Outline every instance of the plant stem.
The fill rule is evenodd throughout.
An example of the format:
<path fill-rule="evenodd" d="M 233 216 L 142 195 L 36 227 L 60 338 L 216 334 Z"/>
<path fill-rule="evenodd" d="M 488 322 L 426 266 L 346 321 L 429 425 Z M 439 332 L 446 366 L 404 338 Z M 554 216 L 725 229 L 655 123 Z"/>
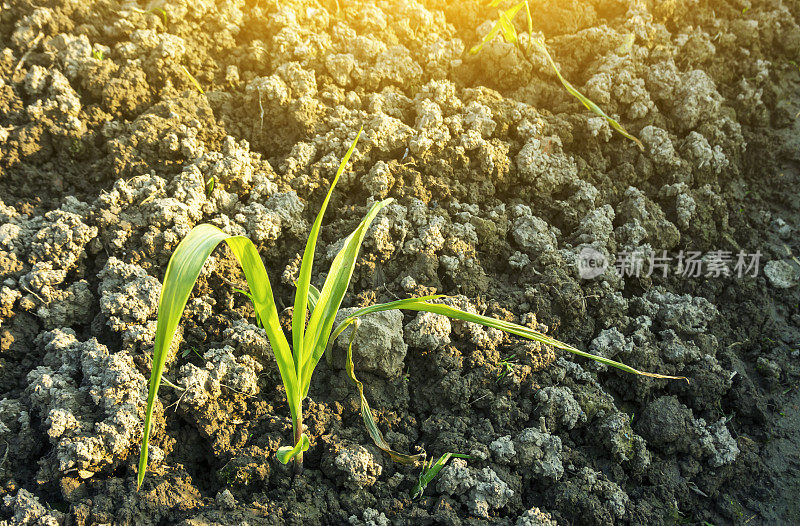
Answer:
<path fill-rule="evenodd" d="M 302 401 L 298 406 L 297 413 L 293 421 L 294 439 L 294 443 L 296 447 L 301 442 L 303 431 L 303 422 Z M 296 455 L 294 459 L 294 474 L 300 474 L 303 470 L 303 453 L 302 451 Z"/>

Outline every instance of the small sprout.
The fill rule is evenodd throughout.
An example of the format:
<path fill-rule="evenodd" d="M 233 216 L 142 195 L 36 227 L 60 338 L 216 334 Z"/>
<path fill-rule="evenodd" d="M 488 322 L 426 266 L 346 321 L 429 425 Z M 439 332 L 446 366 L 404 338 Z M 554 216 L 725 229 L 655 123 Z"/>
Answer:
<path fill-rule="evenodd" d="M 197 79 L 191 74 L 185 66 L 182 65 L 180 66 L 186 75 L 201 94 L 205 94 L 205 93 Z"/>
<path fill-rule="evenodd" d="M 517 355 L 513 354 L 508 357 L 500 361 L 499 365 L 501 369 L 496 380 L 498 383 L 504 378 L 513 372 L 513 365 L 518 362 L 516 356 Z"/>
<path fill-rule="evenodd" d="M 293 458 L 309 449 L 310 445 L 308 437 L 304 434 L 303 434 L 299 443 L 297 443 L 294 447 L 290 446 L 283 446 L 278 449 L 276 456 L 281 463 L 286 464 Z"/>
<path fill-rule="evenodd" d="M 153 13 L 157 15 L 159 14 L 162 16 L 164 25 L 167 25 L 168 21 L 168 16 L 167 12 L 164 8 L 158 7 L 154 7 L 147 11 L 150 13 Z"/>
<path fill-rule="evenodd" d="M 193 353 L 201 359 L 203 359 L 203 355 L 200 353 L 196 347 L 191 347 L 183 350 L 181 354 L 183 358 L 187 358 L 191 353 Z"/>
<path fill-rule="evenodd" d="M 215 187 L 215 184 L 216 180 L 214 176 L 212 176 L 206 181 L 205 188 L 205 192 L 206 198 L 210 198 L 211 195 Z"/>
<path fill-rule="evenodd" d="M 102 50 L 98 49 L 99 50 L 93 50 L 92 53 L 92 57 L 96 59 L 97 60 L 101 61 L 105 58 L 105 54 Z"/>
<path fill-rule="evenodd" d="M 161 16 L 163 20 L 164 25 L 167 25 L 168 21 L 168 14 L 165 9 L 161 7 L 156 6 L 154 7 L 144 9 L 136 7 L 132 7 L 132 10 L 138 13 L 143 14 L 153 14 L 157 16 Z"/>
<path fill-rule="evenodd" d="M 462 454 L 448 452 L 444 454 L 433 464 L 433 459 L 423 463 L 418 482 L 412 490 L 412 499 L 421 497 L 428 484 L 435 478 L 450 458 L 454 458 L 471 459 L 471 456 Z"/>

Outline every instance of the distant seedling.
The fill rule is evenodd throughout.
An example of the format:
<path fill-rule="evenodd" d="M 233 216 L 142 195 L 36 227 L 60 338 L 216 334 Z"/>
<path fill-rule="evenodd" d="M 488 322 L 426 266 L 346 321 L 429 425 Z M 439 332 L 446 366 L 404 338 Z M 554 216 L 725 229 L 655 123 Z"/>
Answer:
<path fill-rule="evenodd" d="M 546 46 L 543 38 L 535 38 L 533 34 L 532 16 L 527 0 L 523 1 L 500 13 L 498 21 L 480 43 L 472 47 L 468 53 L 475 55 L 487 44 L 501 33 L 506 42 L 515 44 L 524 56 L 530 56 L 534 48 L 544 55 L 559 80 L 567 91 L 576 98 L 588 109 L 608 122 L 610 126 L 627 138 L 636 143 L 639 149 L 643 151 L 644 147 L 640 140 L 631 134 L 617 121 L 609 116 L 596 104 L 583 94 L 568 81 L 562 75 Z M 528 49 L 523 50 L 519 40 L 513 20 L 518 13 L 524 6 L 528 26 L 529 44 Z M 489 5 L 494 8 L 498 6 L 505 0 L 492 0 Z"/>
<path fill-rule="evenodd" d="M 418 482 L 412 490 L 412 498 L 416 498 L 422 496 L 427 485 L 437 476 L 439 472 L 450 459 L 451 458 L 457 458 L 468 459 L 473 458 L 468 455 L 453 453 L 444 453 L 434 464 L 432 458 L 428 462 L 423 461 L 422 470 Z"/>
<path fill-rule="evenodd" d="M 143 14 L 152 14 L 161 17 L 165 26 L 168 24 L 168 13 L 166 9 L 154 4 L 161 3 L 157 0 L 155 2 L 151 2 L 149 6 L 144 9 L 137 7 L 130 7 L 134 11 Z"/>
<path fill-rule="evenodd" d="M 182 65 L 180 66 L 185 74 L 190 80 L 197 90 L 202 94 L 204 94 L 204 91 L 197 79 L 191 74 L 185 66 Z"/>
<path fill-rule="evenodd" d="M 92 57 L 96 59 L 102 61 L 105 57 L 105 53 L 101 50 L 93 50 L 92 53 Z"/>
<path fill-rule="evenodd" d="M 371 223 L 380 211 L 392 202 L 391 198 L 375 203 L 355 230 L 345 240 L 343 246 L 333 261 L 321 290 L 311 285 L 311 275 L 317 240 L 325 213 L 334 188 L 354 151 L 360 132 L 342 160 L 311 229 L 305 248 L 297 281 L 291 331 L 292 346 L 283 333 L 267 272 L 255 245 L 245 236 L 230 236 L 211 224 L 201 224 L 193 228 L 177 247 L 168 264 L 159 301 L 151 374 L 140 457 L 137 484 L 141 487 L 146 471 L 153 410 L 164 371 L 169 349 L 189 296 L 206 260 L 221 242 L 225 241 L 241 265 L 250 291 L 243 291 L 253 302 L 257 321 L 268 337 L 285 390 L 294 432 L 294 446 L 279 447 L 276 457 L 284 464 L 294 459 L 298 470 L 302 467 L 303 452 L 309 448 L 310 440 L 304 432 L 302 404 L 308 393 L 312 375 L 323 354 L 330 362 L 333 343 L 348 326 L 355 324 L 347 354 L 346 368 L 349 379 L 357 386 L 360 395 L 362 417 L 373 442 L 396 462 L 417 464 L 424 461 L 426 454 L 406 455 L 392 450 L 378 428 L 364 394 L 363 385 L 355 378 L 352 354 L 352 341 L 360 318 L 370 313 L 399 309 L 430 312 L 494 328 L 555 347 L 637 375 L 677 379 L 677 377 L 642 372 L 621 363 L 582 351 L 529 328 L 505 321 L 466 312 L 444 304 L 433 302 L 444 297 L 437 295 L 404 299 L 357 309 L 334 328 L 335 319 L 349 285 L 363 240 Z M 448 458 L 443 457 L 435 464 L 427 466 L 420 481 L 421 489 L 434 476 Z"/>
<path fill-rule="evenodd" d="M 168 16 L 167 11 L 163 8 L 159 7 L 155 7 L 148 10 L 149 13 L 160 14 L 161 14 L 163 21 L 164 25 L 166 26 L 168 22 Z"/>
<path fill-rule="evenodd" d="M 517 363 L 517 359 L 515 354 L 513 354 L 508 357 L 501 360 L 498 365 L 500 369 L 497 376 L 496 381 L 498 383 L 513 372 L 513 366 Z"/>
<path fill-rule="evenodd" d="M 211 194 L 212 194 L 216 184 L 216 180 L 215 176 L 211 175 L 208 179 L 205 184 L 205 192 L 206 198 L 210 198 Z"/>

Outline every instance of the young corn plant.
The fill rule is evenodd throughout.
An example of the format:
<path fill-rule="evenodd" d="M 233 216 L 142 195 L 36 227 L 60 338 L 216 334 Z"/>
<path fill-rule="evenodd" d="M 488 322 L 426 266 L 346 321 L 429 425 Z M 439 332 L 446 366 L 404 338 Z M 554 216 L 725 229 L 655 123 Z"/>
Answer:
<path fill-rule="evenodd" d="M 534 48 L 543 54 L 564 88 L 574 97 L 578 99 L 586 108 L 607 121 L 609 125 L 625 137 L 632 141 L 643 151 L 644 147 L 640 140 L 631 134 L 617 121 L 609 116 L 597 105 L 566 80 L 561 73 L 546 46 L 543 38 L 534 37 L 531 11 L 527 0 L 523 1 L 500 13 L 499 19 L 482 41 L 471 48 L 469 53 L 473 55 L 478 54 L 485 45 L 501 34 L 506 42 L 514 44 L 518 47 L 524 56 L 529 56 Z M 529 39 L 529 45 L 527 50 L 522 50 L 513 20 L 523 7 L 525 8 Z M 497 7 L 505 0 L 491 0 L 489 7 Z"/>
<path fill-rule="evenodd" d="M 280 447 L 276 455 L 283 464 L 294 460 L 298 469 L 302 466 L 303 454 L 311 445 L 303 426 L 303 402 L 307 396 L 313 373 L 323 354 L 330 362 L 333 342 L 352 324 L 353 328 L 347 353 L 346 370 L 349 378 L 357 387 L 360 395 L 362 417 L 373 442 L 395 461 L 403 463 L 424 463 L 425 454 L 407 455 L 392 450 L 378 428 L 364 394 L 363 385 L 355 376 L 352 355 L 352 341 L 360 318 L 371 313 L 396 309 L 430 312 L 498 329 L 586 357 L 633 374 L 661 378 L 675 377 L 643 372 L 618 362 L 582 351 L 529 328 L 505 321 L 466 312 L 435 301 L 444 297 L 439 295 L 404 299 L 358 309 L 334 327 L 335 318 L 348 288 L 363 240 L 372 221 L 382 209 L 392 202 L 391 198 L 375 203 L 355 230 L 346 238 L 343 246 L 333 261 L 321 290 L 311 285 L 312 265 L 322 221 L 334 188 L 355 148 L 361 131 L 342 160 L 311 229 L 305 248 L 296 287 L 291 327 L 291 345 L 282 330 L 267 272 L 255 246 L 246 236 L 229 236 L 211 224 L 198 224 L 179 244 L 168 263 L 159 302 L 151 373 L 138 472 L 138 486 L 142 484 L 146 471 L 154 405 L 164 372 L 169 349 L 189 296 L 205 262 L 218 245 L 224 241 L 240 263 L 250 291 L 241 291 L 249 297 L 254 305 L 257 321 L 268 337 L 286 393 L 294 434 L 293 445 Z M 439 469 L 444 462 L 440 458 Z"/>
<path fill-rule="evenodd" d="M 417 498 L 421 496 L 428 485 L 438 474 L 448 461 L 452 458 L 471 459 L 472 457 L 468 455 L 448 452 L 444 454 L 434 463 L 432 459 L 423 462 L 421 472 L 417 483 L 412 490 L 412 498 Z"/>

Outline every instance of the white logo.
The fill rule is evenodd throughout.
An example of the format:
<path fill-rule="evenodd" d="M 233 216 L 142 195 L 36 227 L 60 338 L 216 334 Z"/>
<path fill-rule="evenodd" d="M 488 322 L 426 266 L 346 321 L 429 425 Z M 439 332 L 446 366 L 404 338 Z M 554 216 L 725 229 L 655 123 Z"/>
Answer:
<path fill-rule="evenodd" d="M 584 247 L 580 252 L 577 259 L 578 272 L 582 279 L 593 279 L 603 274 L 608 267 L 608 261 L 605 255 L 596 249 L 591 247 Z"/>

